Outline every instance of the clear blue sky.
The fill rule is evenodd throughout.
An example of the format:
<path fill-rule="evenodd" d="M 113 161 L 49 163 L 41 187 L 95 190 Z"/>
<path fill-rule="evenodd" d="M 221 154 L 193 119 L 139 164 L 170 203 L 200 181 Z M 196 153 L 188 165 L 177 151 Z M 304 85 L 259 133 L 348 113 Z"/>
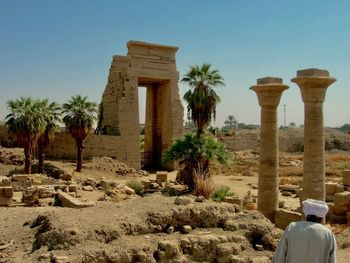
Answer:
<path fill-rule="evenodd" d="M 21 96 L 31 96 L 35 98 L 47 98 L 63 103 L 73 95 L 82 94 L 99 103 L 106 83 L 112 55 L 117 54 L 126 55 L 126 41 L 135 40 L 178 46 L 177 66 L 181 76 L 187 71 L 188 65 L 210 63 L 219 70 L 225 79 L 226 86 L 218 90 L 221 102 L 217 109 L 217 117 L 216 126 L 221 126 L 228 115 L 233 115 L 241 122 L 259 124 L 260 112 L 256 96 L 249 88 L 259 77 L 270 76 L 282 77 L 290 89 L 283 94 L 280 105 L 287 104 L 287 122 L 303 123 L 303 105 L 298 87 L 289 80 L 295 76 L 297 70 L 312 67 L 326 69 L 339 80 L 329 88 L 324 108 L 326 126 L 339 126 L 350 121 L 350 1 L 314 1 L 310 0 L 286 1 L 237 0 L 217 1 L 193 0 L 181 1 L 177 0 L 159 1 L 152 0 L 98 1 L 87 0 L 81 1 L 37 1 L 0 0 L 0 120 L 7 114 L 6 101 Z M 283 124 L 283 107 L 279 106 L 279 123 Z M 180 83 L 181 96 L 187 88 Z"/>

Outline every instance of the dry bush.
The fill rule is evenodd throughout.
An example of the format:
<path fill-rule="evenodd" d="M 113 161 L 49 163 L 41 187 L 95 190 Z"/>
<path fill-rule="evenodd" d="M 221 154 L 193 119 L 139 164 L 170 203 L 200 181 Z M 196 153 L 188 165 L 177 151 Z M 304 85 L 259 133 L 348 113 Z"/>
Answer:
<path fill-rule="evenodd" d="M 199 196 L 203 196 L 206 198 L 204 199 L 209 199 L 211 197 L 215 190 L 215 186 L 207 170 L 197 169 L 196 171 L 195 169 L 193 176 L 195 184 L 195 186 L 194 195 Z"/>
<path fill-rule="evenodd" d="M 279 175 L 282 177 L 286 177 L 293 176 L 302 177 L 303 175 L 303 168 L 301 167 L 295 167 L 289 166 L 291 167 L 280 167 L 279 171 Z"/>
<path fill-rule="evenodd" d="M 350 156 L 349 154 L 337 153 L 335 154 L 326 154 L 326 163 L 329 162 L 350 162 Z"/>

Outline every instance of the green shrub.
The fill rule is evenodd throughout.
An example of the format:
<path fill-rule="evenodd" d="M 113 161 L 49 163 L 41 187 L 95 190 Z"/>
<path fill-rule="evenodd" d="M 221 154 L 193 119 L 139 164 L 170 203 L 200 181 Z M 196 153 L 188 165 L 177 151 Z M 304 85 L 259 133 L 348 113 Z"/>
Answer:
<path fill-rule="evenodd" d="M 194 134 L 186 134 L 184 138 L 176 140 L 165 152 L 163 156 L 163 162 L 174 161 L 178 161 L 180 174 L 178 178 L 192 189 L 194 189 L 195 184 L 194 180 L 193 175 L 196 170 L 200 170 L 205 171 L 209 170 L 209 165 L 210 161 L 217 161 L 222 164 L 228 163 L 230 156 L 229 152 L 226 147 L 223 143 L 217 141 L 213 136 L 203 135 L 199 137 Z"/>
<path fill-rule="evenodd" d="M 217 202 L 221 202 L 223 201 L 225 197 L 232 196 L 233 194 L 234 193 L 230 192 L 230 188 L 227 186 L 221 186 L 221 187 L 217 189 L 214 193 L 212 197 L 213 200 Z"/>
<path fill-rule="evenodd" d="M 127 181 L 126 185 L 134 190 L 136 194 L 141 195 L 144 193 L 144 187 L 141 181 L 133 179 L 134 180 L 131 180 Z"/>

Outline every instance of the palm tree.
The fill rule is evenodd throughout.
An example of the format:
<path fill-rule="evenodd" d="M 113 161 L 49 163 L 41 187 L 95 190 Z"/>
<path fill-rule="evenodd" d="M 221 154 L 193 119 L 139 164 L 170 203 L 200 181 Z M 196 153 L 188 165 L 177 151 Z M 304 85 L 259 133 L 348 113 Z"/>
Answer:
<path fill-rule="evenodd" d="M 96 103 L 87 101 L 87 96 L 83 97 L 79 95 L 73 96 L 71 100 L 67 103 L 63 104 L 63 115 L 64 113 L 63 121 L 65 124 L 68 131 L 76 141 L 77 151 L 77 163 L 76 170 L 81 173 L 82 165 L 82 155 L 84 147 L 83 143 L 91 129 L 93 124 L 96 119 L 97 107 Z"/>
<path fill-rule="evenodd" d="M 236 128 L 238 123 L 236 119 L 233 115 L 229 115 L 226 119 L 224 123 L 229 129 L 233 129 Z"/>
<path fill-rule="evenodd" d="M 193 134 L 189 133 L 182 139 L 176 140 L 174 144 L 164 153 L 163 160 L 164 162 L 171 161 L 178 161 L 180 166 L 179 179 L 182 181 L 192 189 L 194 188 L 195 184 L 194 178 L 196 173 L 198 173 L 204 176 L 202 180 L 206 179 L 210 176 L 209 169 L 209 162 L 212 160 L 216 160 L 223 164 L 227 163 L 229 159 L 229 154 L 224 144 L 220 143 L 212 136 L 203 135 L 199 137 Z"/>
<path fill-rule="evenodd" d="M 200 68 L 198 65 L 190 66 L 190 70 L 185 74 L 181 81 L 189 85 L 190 88 L 191 89 L 184 94 L 184 99 L 188 104 L 187 108 L 188 110 L 188 118 L 194 122 L 197 126 L 197 136 L 199 137 L 203 132 L 205 127 L 209 124 L 212 119 L 215 119 L 216 115 L 216 105 L 219 103 L 220 99 L 219 97 L 213 89 L 215 87 L 224 86 L 223 78 L 216 69 L 211 69 L 211 65 L 204 63 Z"/>
<path fill-rule="evenodd" d="M 48 100 L 46 99 L 41 101 L 41 105 L 46 124 L 44 132 L 40 136 L 38 140 L 38 172 L 43 174 L 44 170 L 44 162 L 45 152 L 47 147 L 54 138 L 54 134 L 59 130 L 59 125 L 61 121 L 61 107 L 55 102 L 48 104 Z"/>
<path fill-rule="evenodd" d="M 31 171 L 32 155 L 35 144 L 40 134 L 44 131 L 46 123 L 43 113 L 41 109 L 41 101 L 37 100 L 33 100 L 29 97 L 21 97 L 15 100 L 10 100 L 7 102 L 10 113 L 6 116 L 5 121 L 10 133 L 14 134 L 16 136 L 18 144 L 24 148 L 25 162 L 25 173 L 30 175 Z"/>

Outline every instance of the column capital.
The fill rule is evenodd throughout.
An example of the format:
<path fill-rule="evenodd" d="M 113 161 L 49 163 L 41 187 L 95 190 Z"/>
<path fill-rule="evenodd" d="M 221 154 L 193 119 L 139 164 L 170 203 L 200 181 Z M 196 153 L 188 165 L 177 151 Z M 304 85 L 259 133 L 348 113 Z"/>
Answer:
<path fill-rule="evenodd" d="M 295 83 L 300 87 L 302 98 L 304 103 L 323 103 L 325 99 L 326 89 L 337 80 L 333 77 L 331 77 L 328 71 L 320 69 L 314 68 L 309 68 L 311 69 L 299 70 L 297 72 L 297 76 L 290 80 Z"/>
<path fill-rule="evenodd" d="M 277 107 L 280 101 L 280 97 L 281 97 L 283 91 L 289 88 L 288 86 L 282 83 L 282 78 L 270 77 L 265 77 L 257 80 L 257 85 L 253 85 L 253 86 L 249 88 L 257 93 L 259 104 L 262 107 L 266 106 L 270 106 Z"/>

